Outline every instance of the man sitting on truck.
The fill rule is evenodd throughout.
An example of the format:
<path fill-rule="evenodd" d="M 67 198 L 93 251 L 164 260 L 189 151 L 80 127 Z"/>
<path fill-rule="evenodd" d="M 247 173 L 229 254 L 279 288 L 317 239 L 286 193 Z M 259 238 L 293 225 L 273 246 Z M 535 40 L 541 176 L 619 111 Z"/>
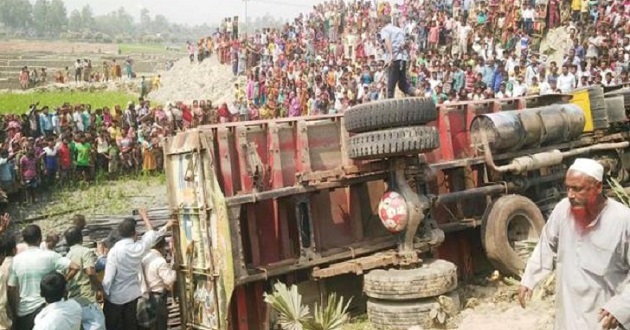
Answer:
<path fill-rule="evenodd" d="M 557 284 L 555 329 L 614 329 L 620 326 L 630 330 L 630 286 L 624 284 L 630 269 L 630 209 L 617 201 L 605 197 L 602 193 L 603 167 L 596 160 L 578 158 L 568 170 L 565 180 L 567 197 L 558 203 L 547 221 L 539 241 L 526 267 L 519 292 L 519 302 L 523 308 L 536 285 L 552 272 L 557 257 Z"/>

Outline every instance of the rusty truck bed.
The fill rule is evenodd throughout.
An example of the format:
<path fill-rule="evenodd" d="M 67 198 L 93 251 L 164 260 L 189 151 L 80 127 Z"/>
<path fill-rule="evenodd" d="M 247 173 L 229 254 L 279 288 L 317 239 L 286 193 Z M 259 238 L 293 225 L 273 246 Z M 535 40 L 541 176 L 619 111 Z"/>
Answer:
<path fill-rule="evenodd" d="M 355 273 L 396 262 L 387 251 L 395 247 L 399 238 L 386 232 L 375 213 L 379 200 L 386 188 L 384 182 L 388 175 L 386 161 L 361 162 L 349 159 L 346 152 L 349 134 L 344 128 L 343 115 L 327 115 L 205 126 L 178 134 L 165 142 L 167 180 L 171 209 L 180 221 L 174 236 L 179 246 L 179 286 L 184 326 L 201 329 L 255 329 L 266 318 L 266 310 L 253 300 L 261 300 L 268 279 L 288 275 L 291 282 L 301 278 L 325 278 L 351 272 Z M 440 135 L 440 148 L 419 158 L 417 164 L 429 164 L 428 168 L 410 166 L 411 174 L 427 179 L 426 193 L 436 196 L 431 215 L 446 233 L 478 226 L 487 200 L 469 192 L 481 189 L 500 193 L 512 188 L 492 183 L 484 169 L 484 160 L 472 146 L 468 129 L 474 116 L 483 113 L 542 105 L 559 100 L 557 96 L 496 100 L 441 106 L 437 121 L 430 124 L 436 126 Z M 470 251 L 478 248 L 467 232 L 451 233 L 439 250 L 440 257 L 457 262 L 462 276 L 470 275 L 473 267 Z M 587 134 L 577 140 L 552 147 L 558 149 L 568 149 L 592 143 L 592 137 Z M 497 162 L 529 153 L 524 150 L 495 156 Z"/>

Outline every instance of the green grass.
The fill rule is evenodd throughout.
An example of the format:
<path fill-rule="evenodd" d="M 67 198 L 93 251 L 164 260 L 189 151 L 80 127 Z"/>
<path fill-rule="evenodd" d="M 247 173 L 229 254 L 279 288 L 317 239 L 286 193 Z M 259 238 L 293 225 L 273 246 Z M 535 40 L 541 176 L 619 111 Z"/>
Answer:
<path fill-rule="evenodd" d="M 30 104 L 33 104 L 39 101 L 41 108 L 45 105 L 52 107 L 60 106 L 66 102 L 73 104 L 91 104 L 93 109 L 107 106 L 111 108 L 115 105 L 120 105 L 124 107 L 128 101 L 137 101 L 138 95 L 129 94 L 120 92 L 96 91 L 98 92 L 82 92 L 60 91 L 58 92 L 38 92 L 21 94 L 17 93 L 4 93 L 0 94 L 0 113 L 22 113 L 27 111 Z"/>
<path fill-rule="evenodd" d="M 132 43 L 130 44 L 125 43 L 117 45 L 123 55 L 132 54 L 166 54 L 166 44 L 138 44 Z M 180 47 L 183 51 L 184 47 L 180 45 Z"/>

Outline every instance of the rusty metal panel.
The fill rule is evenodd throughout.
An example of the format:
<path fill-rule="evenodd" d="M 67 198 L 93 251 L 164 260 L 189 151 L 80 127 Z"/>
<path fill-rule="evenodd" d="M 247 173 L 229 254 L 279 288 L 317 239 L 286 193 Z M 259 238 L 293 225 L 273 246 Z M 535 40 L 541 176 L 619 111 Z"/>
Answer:
<path fill-rule="evenodd" d="M 352 230 L 351 219 L 348 213 L 347 197 L 345 189 L 336 189 L 331 191 L 323 191 L 310 197 L 313 226 L 315 231 L 315 236 L 316 244 L 320 250 L 325 250 L 343 246 L 354 242 Z"/>
<path fill-rule="evenodd" d="M 222 190 L 226 197 L 235 195 L 241 188 L 240 178 L 239 173 L 237 157 L 233 148 L 234 135 L 232 131 L 226 127 L 219 127 L 217 130 L 217 146 L 219 157 L 217 163 L 220 168 L 221 176 L 221 182 L 223 182 Z"/>
<path fill-rule="evenodd" d="M 250 222 L 256 222 L 257 225 L 259 246 L 257 247 L 251 247 L 254 249 L 258 248 L 260 251 L 260 262 L 258 265 L 254 264 L 256 266 L 269 264 L 281 261 L 282 252 L 280 248 L 280 243 L 281 239 L 279 218 L 272 200 L 268 200 L 248 206 L 253 209 L 254 218 L 247 219 Z"/>
<path fill-rule="evenodd" d="M 311 162 L 309 149 L 308 126 L 306 120 L 298 120 L 296 123 L 297 127 L 296 136 L 296 169 L 298 173 L 306 174 L 312 172 Z"/>
<path fill-rule="evenodd" d="M 267 144 L 267 125 L 250 125 L 248 126 L 237 126 L 235 129 L 236 132 L 235 137 L 234 149 L 238 155 L 238 162 L 240 170 L 240 179 L 242 183 L 241 189 L 238 193 L 250 193 L 254 188 L 259 191 L 266 190 L 269 185 L 269 171 L 268 167 L 269 163 L 268 157 L 269 151 Z"/>
<path fill-rule="evenodd" d="M 389 266 L 397 264 L 398 258 L 397 252 L 393 250 L 387 252 L 379 253 L 334 264 L 328 267 L 319 269 L 315 268 L 312 272 L 313 278 L 317 279 L 333 277 L 343 274 L 348 274 L 353 273 L 359 275 L 363 274 L 365 271 L 386 266 Z"/>
<path fill-rule="evenodd" d="M 196 129 L 179 135 L 165 144 L 166 165 L 170 208 L 178 221 L 178 227 L 174 234 L 174 238 L 180 252 L 178 278 L 181 283 L 181 300 L 186 302 L 182 312 L 186 326 L 201 326 L 208 329 L 226 330 L 229 301 L 234 287 L 234 276 L 231 239 L 228 214 L 224 196 L 213 169 L 215 163 L 211 132 L 202 133 Z"/>
<path fill-rule="evenodd" d="M 453 143 L 452 138 L 449 118 L 448 114 L 452 109 L 456 109 L 456 107 L 447 106 L 443 106 L 438 107 L 438 117 L 436 121 L 430 124 L 437 126 L 436 127 L 439 133 L 440 143 L 440 148 L 426 154 L 427 160 L 431 163 L 435 163 L 439 161 L 445 161 L 454 159 Z"/>
<path fill-rule="evenodd" d="M 275 136 L 273 142 L 274 162 L 279 162 L 279 169 L 281 173 L 280 177 L 274 175 L 272 184 L 274 187 L 281 186 L 276 182 L 281 178 L 282 186 L 291 186 L 296 184 L 296 160 L 297 156 L 296 147 L 296 134 L 295 125 L 284 124 L 275 126 L 277 130 L 277 143 Z"/>
<path fill-rule="evenodd" d="M 341 121 L 321 120 L 317 121 L 309 122 L 307 130 L 309 144 L 308 149 L 310 157 L 311 167 L 312 171 L 322 171 L 334 169 L 341 167 L 342 163 L 341 142 Z"/>

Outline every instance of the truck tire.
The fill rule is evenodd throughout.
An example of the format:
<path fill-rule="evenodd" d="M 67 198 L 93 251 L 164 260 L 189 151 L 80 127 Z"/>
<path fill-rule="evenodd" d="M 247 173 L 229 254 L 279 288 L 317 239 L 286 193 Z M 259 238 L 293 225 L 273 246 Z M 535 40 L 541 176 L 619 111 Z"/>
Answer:
<path fill-rule="evenodd" d="M 345 111 L 344 115 L 345 127 L 347 131 L 355 133 L 406 126 L 417 125 L 422 125 L 437 119 L 437 111 L 436 106 L 431 98 L 417 97 L 397 99 L 391 99 L 357 105 Z"/>
<path fill-rule="evenodd" d="M 500 197 L 487 208 L 482 221 L 482 242 L 488 258 L 494 267 L 505 275 L 520 276 L 526 265 L 528 256 L 518 253 L 517 250 L 522 250 L 524 244 L 537 242 L 542 232 L 545 222 L 543 215 L 535 203 L 526 197 L 519 195 L 506 195 Z"/>
<path fill-rule="evenodd" d="M 351 159 L 377 159 L 394 156 L 419 154 L 425 152 L 435 149 L 439 146 L 439 136 L 436 128 L 427 126 L 414 126 L 410 127 L 403 127 L 371 132 L 360 133 L 350 137 L 348 143 L 348 154 Z"/>
<path fill-rule="evenodd" d="M 419 326 L 424 329 L 433 329 L 433 321 L 430 316 L 430 311 L 437 303 L 438 298 L 431 298 L 407 301 L 388 301 L 369 298 L 367 302 L 367 315 L 370 322 L 373 327 L 378 330 L 407 330 L 411 327 L 415 326 Z M 451 298 L 455 305 L 457 314 L 460 308 L 460 303 L 459 294 L 454 291 L 445 296 Z"/>
<path fill-rule="evenodd" d="M 457 287 L 457 268 L 454 264 L 440 259 L 425 261 L 421 267 L 413 269 L 391 269 L 387 270 L 379 269 L 371 271 L 364 276 L 364 281 L 363 290 L 367 297 L 386 300 L 411 300 L 437 296 L 444 294 L 453 290 Z"/>

